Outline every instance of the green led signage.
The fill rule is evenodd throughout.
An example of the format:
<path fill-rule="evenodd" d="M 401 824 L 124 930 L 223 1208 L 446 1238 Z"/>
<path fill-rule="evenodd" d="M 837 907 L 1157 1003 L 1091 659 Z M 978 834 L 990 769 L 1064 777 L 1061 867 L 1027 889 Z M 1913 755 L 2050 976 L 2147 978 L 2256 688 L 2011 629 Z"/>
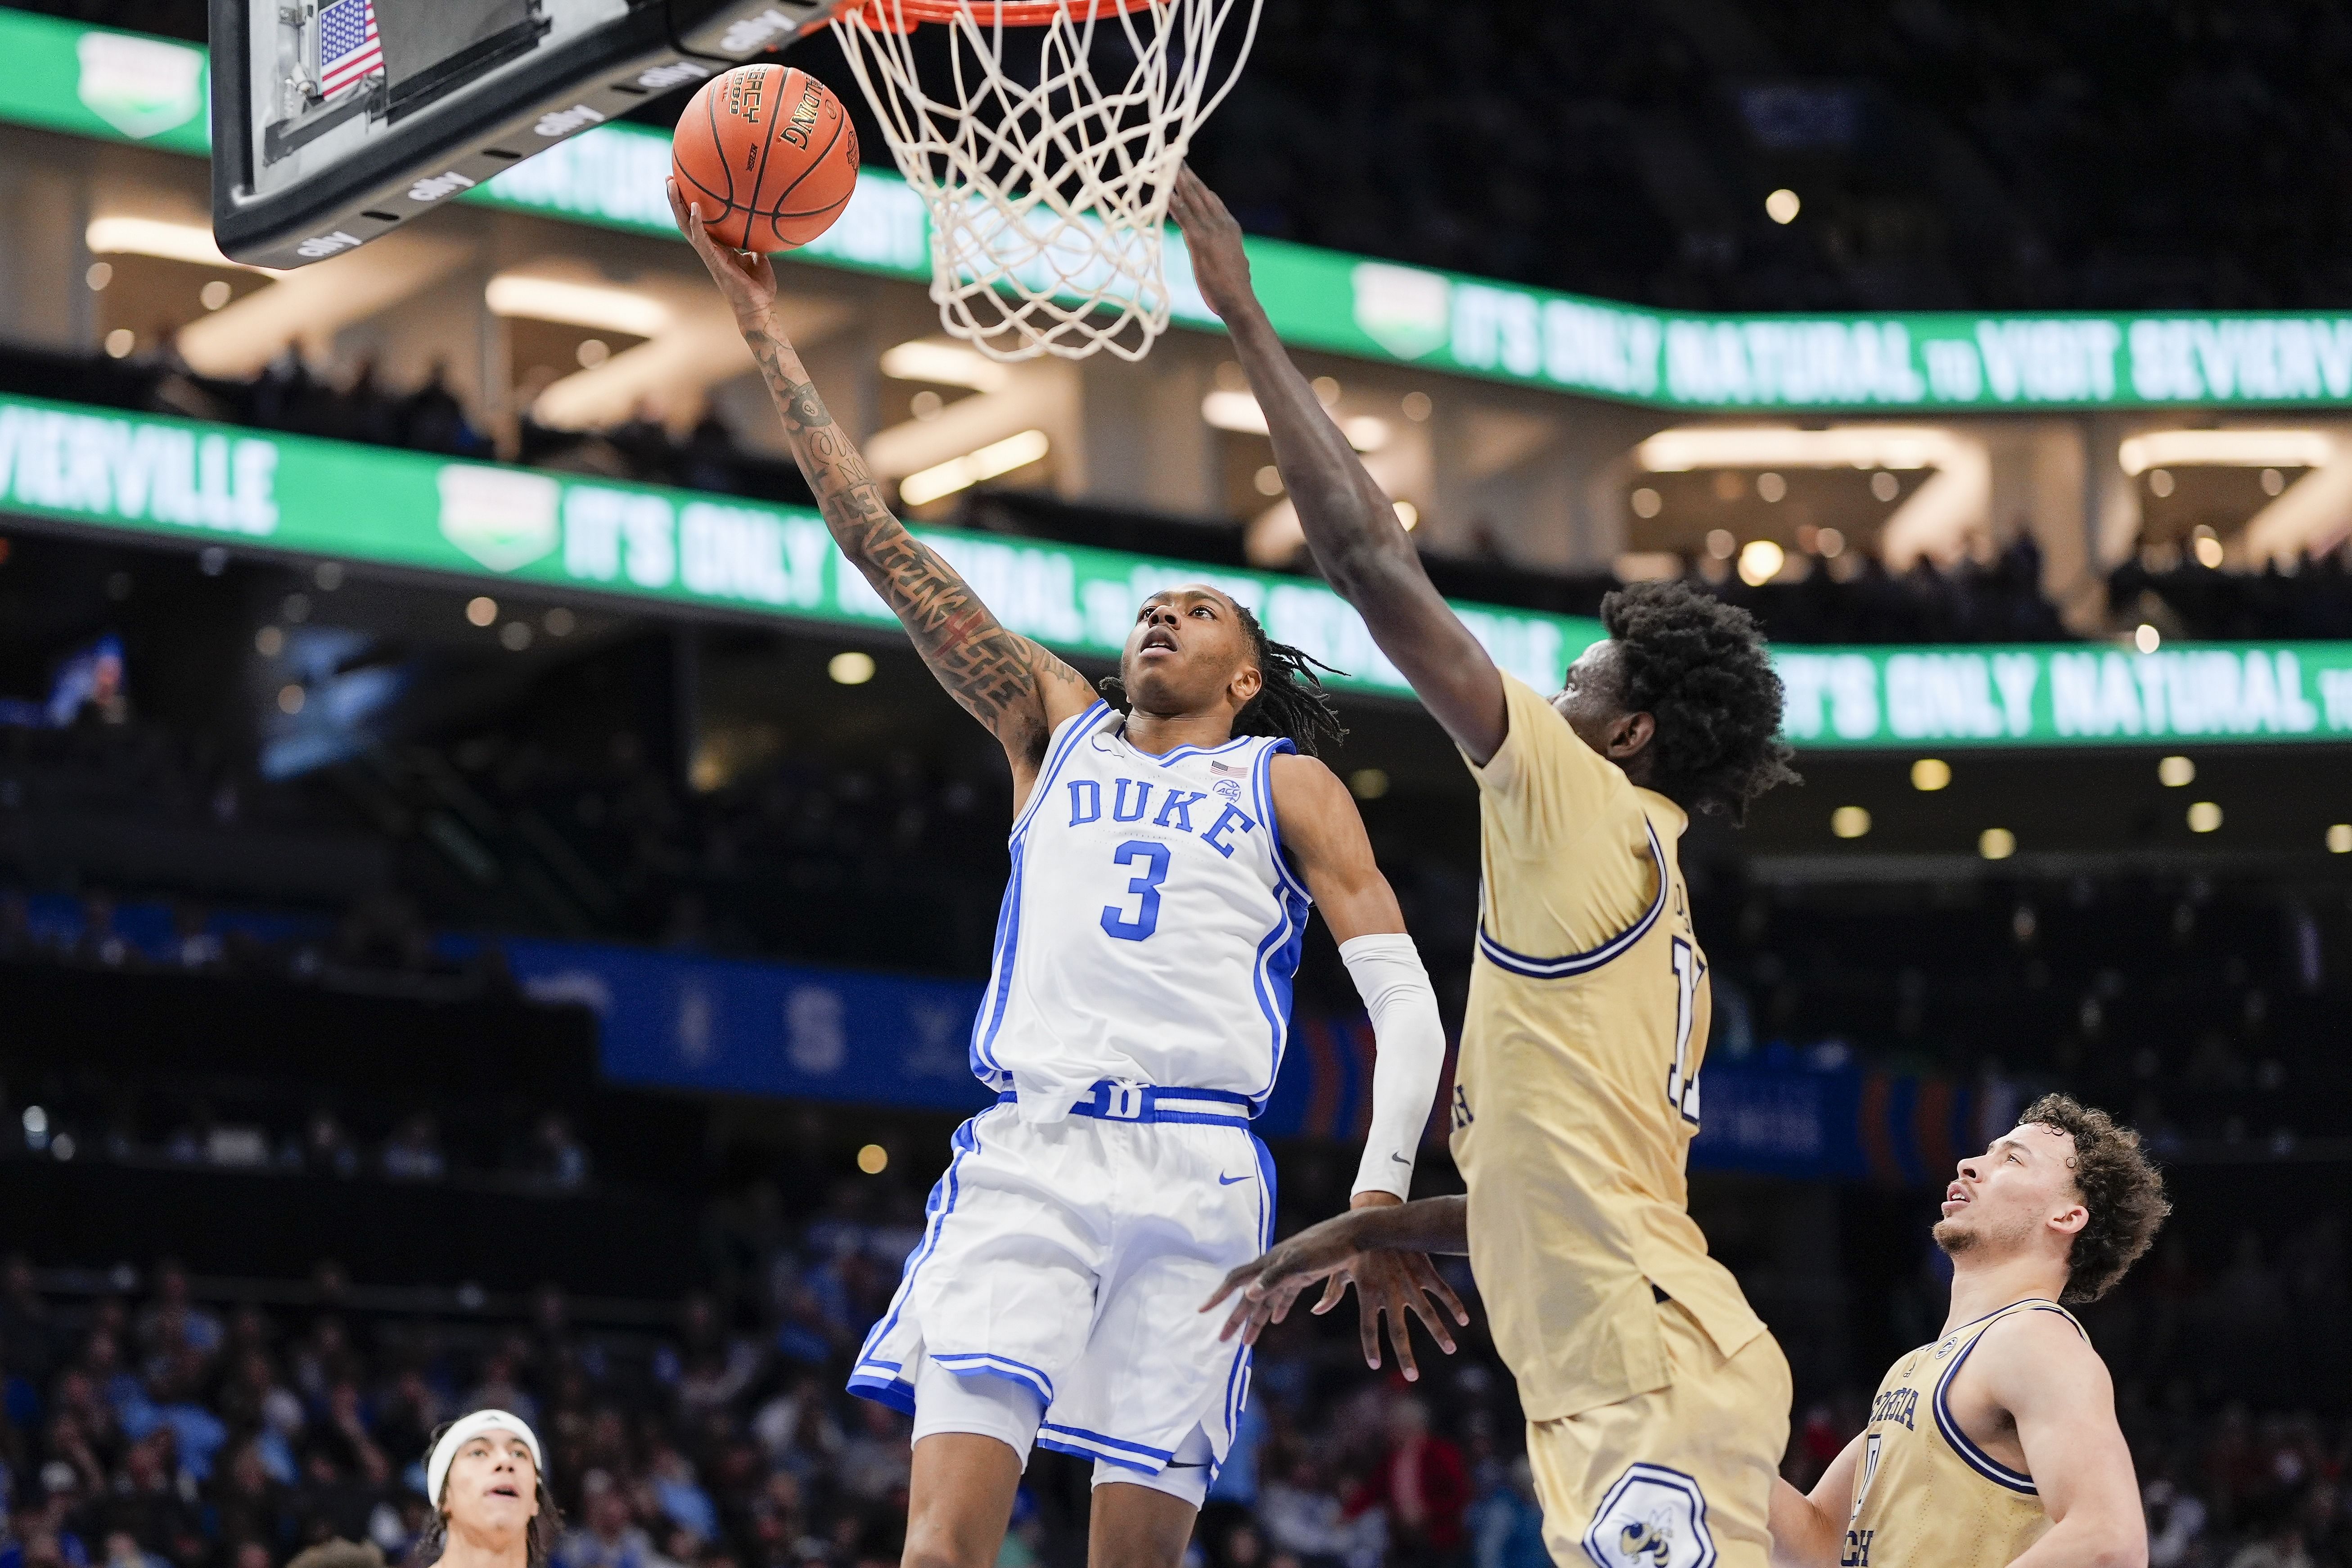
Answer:
<path fill-rule="evenodd" d="M 428 571 L 475 583 L 505 581 L 551 592 L 614 595 L 674 610 L 714 610 L 876 632 L 896 631 L 889 611 L 835 549 L 820 518 L 803 509 L 308 438 L 0 396 L 0 507 L 33 518 L 193 543 L 223 543 Z M 1993 746 L 2352 740 L 2352 642 L 2181 647 L 2142 656 L 2095 645 L 1975 648 L 1779 648 L 1790 741 L 1807 749 Z M 1255 609 L 1274 635 L 1349 673 L 1332 681 L 1342 691 L 1410 695 L 1351 607 L 1314 580 L 925 527 L 915 531 L 953 563 L 1007 626 L 1075 656 L 1115 659 L 1141 598 L 1167 585 L 1206 581 Z M 1601 628 L 1592 620 L 1457 603 L 1454 606 L 1503 668 L 1547 691 Z"/>

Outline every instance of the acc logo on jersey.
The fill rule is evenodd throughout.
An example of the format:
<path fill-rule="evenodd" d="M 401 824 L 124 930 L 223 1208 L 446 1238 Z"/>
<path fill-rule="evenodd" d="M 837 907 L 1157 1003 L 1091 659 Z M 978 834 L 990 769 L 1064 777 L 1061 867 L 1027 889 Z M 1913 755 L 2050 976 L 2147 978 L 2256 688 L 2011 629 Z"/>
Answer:
<path fill-rule="evenodd" d="M 1706 1525 L 1705 1500 L 1695 1480 L 1679 1471 L 1643 1462 L 1630 1467 L 1606 1495 L 1582 1540 L 1586 1552 L 1597 1568 L 1713 1568 L 1717 1554 Z"/>

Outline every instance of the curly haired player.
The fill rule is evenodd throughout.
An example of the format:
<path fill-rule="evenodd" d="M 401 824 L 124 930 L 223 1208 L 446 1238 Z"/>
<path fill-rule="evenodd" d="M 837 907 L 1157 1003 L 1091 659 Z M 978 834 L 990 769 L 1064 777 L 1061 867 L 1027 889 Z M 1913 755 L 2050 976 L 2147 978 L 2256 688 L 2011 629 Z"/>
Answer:
<path fill-rule="evenodd" d="M 1225 1281 L 1244 1292 L 1226 1327 L 1251 1338 L 1313 1279 L 1329 1279 L 1319 1310 L 1358 1285 L 1367 1358 L 1377 1364 L 1379 1315 L 1403 1353 L 1406 1311 L 1440 1331 L 1444 1318 L 1425 1258 L 1406 1268 L 1374 1248 L 1467 1251 L 1528 1422 L 1528 1450 L 1554 1560 L 1664 1568 L 1763 1568 L 1790 1392 L 1787 1362 L 1686 1212 L 1685 1152 L 1696 1129 L 1711 999 L 1676 848 L 1694 809 L 1741 817 L 1751 800 L 1793 777 L 1779 733 L 1783 693 L 1748 615 L 1678 584 L 1647 584 L 1610 595 L 1601 614 L 1610 637 L 1583 653 L 1551 699 L 1506 676 L 1434 590 L 1392 508 L 1284 351 L 1254 295 L 1238 228 L 1213 195 L 1187 172 L 1173 199 L 1204 300 L 1223 320 L 1267 420 L 1280 472 L 1318 561 L 1463 753 L 1480 786 L 1485 889 L 1451 1116 L 1467 1199 L 1437 1200 L 1328 1221 Z"/>
<path fill-rule="evenodd" d="M 1352 1203 L 1395 1205 L 1405 1196 L 1445 1047 L 1434 997 L 1347 788 L 1312 752 L 1340 731 L 1307 657 L 1269 638 L 1248 608 L 1213 586 L 1179 586 L 1145 598 L 1129 632 L 1111 702 L 1058 657 L 1003 627 L 944 556 L 906 531 L 775 320 L 773 273 L 764 257 L 720 248 L 672 183 L 672 210 L 735 313 L 836 544 L 893 609 L 941 686 L 1003 742 L 1015 789 L 1009 883 L 970 1057 L 999 1102 L 963 1125 L 896 1296 L 858 1354 L 850 1390 L 912 1414 L 914 1441 L 905 1560 L 909 1568 L 986 1568 L 997 1562 L 1020 1477 L 1034 1445 L 1095 1460 L 1090 1560 L 1098 1568 L 1176 1568 L 1247 1393 L 1247 1347 L 1227 1346 L 1193 1306 L 1221 1275 L 1271 1239 L 1272 1160 L 1248 1129 L 1272 1089 L 1288 1036 L 1290 992 L 1310 902 L 1318 904 L 1371 1015 L 1379 1048 L 1372 1121 Z"/>
<path fill-rule="evenodd" d="M 2099 1300 L 2149 1247 L 2170 1206 L 2134 1131 L 2059 1093 L 2028 1106 L 2016 1128 L 1958 1167 L 1932 1235 L 1954 1265 L 1949 1310 L 1942 1336 L 1897 1360 L 1879 1386 L 1866 1427 L 1829 1467 L 1809 1497 L 1779 1482 L 1773 1510 L 1774 1561 L 1783 1568 L 2116 1568 L 2147 1563 L 2146 1526 L 2130 1454 L 2117 1425 L 2110 1375 L 2065 1304 Z"/>

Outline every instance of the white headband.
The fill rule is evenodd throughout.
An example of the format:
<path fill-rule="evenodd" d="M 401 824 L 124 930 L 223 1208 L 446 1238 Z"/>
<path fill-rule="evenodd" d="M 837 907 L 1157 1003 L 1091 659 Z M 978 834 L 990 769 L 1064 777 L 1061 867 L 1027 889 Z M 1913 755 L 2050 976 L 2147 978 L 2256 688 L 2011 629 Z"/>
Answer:
<path fill-rule="evenodd" d="M 488 1431 L 507 1430 L 520 1437 L 530 1452 L 536 1472 L 543 1477 L 545 1467 L 539 1439 L 527 1423 L 507 1411 L 483 1408 L 456 1421 L 436 1445 L 426 1465 L 426 1494 L 431 1506 L 437 1510 L 441 1507 L 443 1487 L 455 1455 L 463 1445 Z"/>

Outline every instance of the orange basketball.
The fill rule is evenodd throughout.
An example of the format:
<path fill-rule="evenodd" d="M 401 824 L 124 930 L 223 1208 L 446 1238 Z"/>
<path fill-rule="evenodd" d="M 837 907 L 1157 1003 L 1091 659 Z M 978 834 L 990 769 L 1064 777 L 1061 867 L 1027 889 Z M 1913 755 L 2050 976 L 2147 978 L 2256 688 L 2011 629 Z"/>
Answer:
<path fill-rule="evenodd" d="M 687 203 L 698 205 L 709 231 L 719 243 L 735 248 L 770 252 L 804 246 L 832 226 L 855 193 L 859 157 L 856 132 L 835 95 L 799 68 L 771 64 L 734 68 L 707 82 L 690 100 L 673 134 L 673 172 Z"/>

